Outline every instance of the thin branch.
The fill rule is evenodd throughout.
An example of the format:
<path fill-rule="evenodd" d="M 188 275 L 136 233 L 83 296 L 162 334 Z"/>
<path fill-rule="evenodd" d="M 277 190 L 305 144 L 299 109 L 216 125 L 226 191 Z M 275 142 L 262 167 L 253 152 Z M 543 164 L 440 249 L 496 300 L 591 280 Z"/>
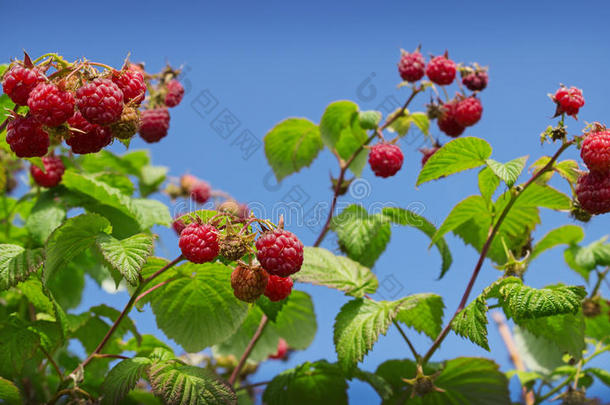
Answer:
<path fill-rule="evenodd" d="M 415 348 L 411 342 L 408 338 L 406 334 L 400 326 L 396 320 L 392 321 L 396 327 L 403 338 L 407 344 L 413 355 L 416 362 L 418 362 L 421 357 L 417 352 Z"/>
<path fill-rule="evenodd" d="M 247 359 L 254 348 L 257 342 L 264 330 L 268 322 L 268 318 L 264 313 L 256 331 L 248 344 L 237 365 L 233 371 L 228 381 L 230 385 L 234 385 L 237 378 Z"/>
<path fill-rule="evenodd" d="M 502 339 L 509 353 L 511 359 L 515 367 L 519 371 L 526 371 L 526 368 L 522 360 L 518 350 L 514 342 L 511 332 L 506 323 L 506 320 L 502 313 L 498 311 L 494 311 L 490 314 L 497 326 Z M 523 397 L 526 405 L 533 405 L 535 402 L 535 397 L 533 392 L 528 390 L 524 385 L 522 391 Z"/>
<path fill-rule="evenodd" d="M 235 391 L 244 390 L 266 385 L 270 383 L 272 381 L 264 381 L 262 382 L 254 383 L 245 385 L 235 388 Z"/>
<path fill-rule="evenodd" d="M 596 283 L 592 291 L 591 292 L 589 297 L 591 298 L 595 297 L 601 286 L 602 281 L 603 281 L 610 270 L 610 266 L 608 266 L 603 272 L 597 271 L 597 274 L 598 278 Z"/>
<path fill-rule="evenodd" d="M 543 168 L 533 174 L 531 178 L 519 189 L 515 189 L 510 200 L 498 218 L 494 225 L 490 227 L 485 243 L 482 248 L 479 258 L 473 270 L 473 272 L 464 292 L 461 300 L 454 314 L 426 353 L 423 358 L 423 365 L 427 362 L 437 349 L 448 334 L 451 329 L 451 325 L 456 316 L 464 309 L 475 282 L 477 278 L 492 242 L 506 216 L 520 195 L 543 174 L 552 168 L 555 162 L 558 158 L 569 146 L 573 144 L 573 140 L 564 143 Z"/>
<path fill-rule="evenodd" d="M 45 349 L 41 347 L 41 350 L 44 354 L 47 359 L 49 364 L 51 364 L 53 368 L 60 378 L 60 380 L 63 380 L 63 375 L 59 367 L 55 361 L 52 357 Z"/>
<path fill-rule="evenodd" d="M 96 358 L 106 358 L 125 359 L 130 359 L 130 357 L 117 354 L 106 354 L 98 353 L 93 356 Z"/>
<path fill-rule="evenodd" d="M 167 270 L 171 268 L 185 258 L 182 254 L 175 259 L 154 273 L 143 281 L 143 284 L 146 284 L 154 279 Z"/>
<path fill-rule="evenodd" d="M 159 283 L 140 294 L 136 299 L 135 302 L 136 303 L 142 299 L 147 295 L 151 293 L 157 289 L 169 283 L 175 279 L 170 278 Z"/>

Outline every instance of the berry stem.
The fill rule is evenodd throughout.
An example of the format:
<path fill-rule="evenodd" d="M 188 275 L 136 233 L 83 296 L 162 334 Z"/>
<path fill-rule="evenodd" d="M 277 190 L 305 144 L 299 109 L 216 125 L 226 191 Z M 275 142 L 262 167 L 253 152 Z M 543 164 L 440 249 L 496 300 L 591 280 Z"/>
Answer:
<path fill-rule="evenodd" d="M 270 381 L 265 381 L 249 384 L 240 386 L 240 387 L 235 388 L 235 391 L 244 390 L 266 385 L 270 383 L 272 381 L 268 380 Z"/>
<path fill-rule="evenodd" d="M 606 276 L 610 271 L 610 266 L 607 266 L 605 270 L 600 272 L 601 271 L 596 271 L 598 278 L 594 287 L 590 294 L 589 298 L 594 298 L 601 286 L 602 281 L 604 280 Z"/>
<path fill-rule="evenodd" d="M 451 329 L 452 322 L 455 318 L 464 308 L 477 278 L 492 242 L 506 216 L 520 195 L 543 174 L 552 169 L 555 162 L 559 157 L 575 141 L 564 142 L 564 143 L 543 168 L 533 174 L 531 178 L 519 189 L 515 187 L 515 191 L 511 196 L 510 200 L 494 224 L 489 229 L 486 241 L 482 248 L 479 258 L 473 270 L 473 272 L 464 292 L 461 300 L 454 314 L 421 360 L 424 365 L 436 351 Z"/>
<path fill-rule="evenodd" d="M 261 320 L 257 329 L 247 346 L 239 361 L 237 365 L 233 371 L 228 381 L 230 385 L 234 385 L 240 372 L 248 358 L 255 346 L 266 326 L 268 322 L 268 317 L 263 313 Z"/>
<path fill-rule="evenodd" d="M 421 357 L 416 350 L 411 342 L 408 338 L 406 334 L 400 326 L 398 322 L 395 319 L 393 322 L 396 327 L 403 338 L 407 344 L 413 355 L 416 362 L 418 362 Z"/>
<path fill-rule="evenodd" d="M 329 230 L 331 221 L 333 217 L 338 197 L 347 171 L 350 165 L 364 148 L 367 145 L 376 137 L 383 139 L 382 131 L 391 125 L 398 117 L 402 115 L 416 95 L 423 90 L 423 86 L 412 88 L 412 91 L 409 97 L 399 111 L 389 116 L 381 127 L 378 127 L 374 132 L 350 157 L 347 161 L 343 162 L 337 154 L 340 166 L 340 171 L 334 191 L 330 209 L 325 223 L 320 233 L 313 246 L 317 247 L 321 244 Z"/>

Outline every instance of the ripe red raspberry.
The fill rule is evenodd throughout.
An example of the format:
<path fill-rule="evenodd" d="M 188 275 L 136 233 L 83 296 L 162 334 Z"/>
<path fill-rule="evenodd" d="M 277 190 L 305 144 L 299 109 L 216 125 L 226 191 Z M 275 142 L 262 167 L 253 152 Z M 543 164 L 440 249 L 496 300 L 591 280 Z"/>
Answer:
<path fill-rule="evenodd" d="M 401 169 L 403 162 L 403 154 L 400 148 L 394 144 L 384 143 L 380 143 L 371 147 L 368 161 L 372 170 L 376 176 L 386 178 L 394 175 Z"/>
<path fill-rule="evenodd" d="M 170 115 L 167 108 L 162 107 L 141 111 L 141 117 L 139 134 L 146 142 L 151 143 L 157 142 L 166 136 L 169 128 Z"/>
<path fill-rule="evenodd" d="M 277 351 L 275 354 L 269 355 L 269 358 L 273 359 L 277 359 L 281 360 L 285 359 L 288 351 L 288 347 L 287 343 L 283 338 L 279 338 L 278 343 Z"/>
<path fill-rule="evenodd" d="M 435 154 L 441 147 L 442 146 L 436 146 L 436 145 L 430 148 L 423 148 L 419 149 L 422 154 L 422 158 L 421 162 L 422 166 L 423 167 L 431 156 Z"/>
<path fill-rule="evenodd" d="M 425 70 L 425 62 L 424 58 L 420 52 L 416 51 L 412 53 L 408 53 L 403 51 L 401 58 L 398 65 L 398 70 L 400 75 L 403 80 L 410 82 L 415 82 L 419 80 L 424 76 Z"/>
<path fill-rule="evenodd" d="M 486 71 L 478 71 L 468 74 L 462 78 L 462 82 L 469 90 L 474 91 L 480 91 L 484 90 L 487 86 L 488 82 L 488 75 Z"/>
<path fill-rule="evenodd" d="M 40 186 L 50 188 L 56 186 L 60 182 L 65 170 L 65 167 L 62 161 L 59 157 L 51 156 L 44 156 L 42 160 L 44 167 L 44 171 L 35 165 L 30 165 L 30 172 L 36 183 Z"/>
<path fill-rule="evenodd" d="M 190 193 L 191 198 L 201 205 L 207 202 L 211 195 L 211 189 L 210 185 L 206 182 L 201 180 L 199 180 L 191 186 Z"/>
<path fill-rule="evenodd" d="M 250 303 L 255 301 L 264 293 L 268 280 L 268 275 L 260 266 L 250 267 L 238 265 L 233 271 L 231 275 L 231 285 L 233 289 L 235 297 L 242 301 Z"/>
<path fill-rule="evenodd" d="M 182 85 L 179 81 L 174 79 L 170 81 L 167 85 L 167 93 L 165 99 L 165 104 L 169 107 L 173 107 L 177 106 L 181 102 L 184 95 L 184 89 Z"/>
<path fill-rule="evenodd" d="M 103 125 L 111 124 L 120 118 L 123 108 L 123 94 L 120 88 L 109 79 L 97 78 L 79 88 L 76 92 L 77 106 L 85 119 L 94 124 Z"/>
<path fill-rule="evenodd" d="M 37 85 L 31 92 L 28 101 L 28 106 L 33 117 L 40 123 L 49 127 L 55 127 L 61 125 L 74 115 L 75 100 L 73 94 L 68 91 L 62 90 L 55 84 L 43 82 Z"/>
<path fill-rule="evenodd" d="M 123 100 L 125 104 L 130 103 L 137 106 L 144 100 L 147 88 L 142 73 L 134 69 L 127 69 L 119 71 L 113 71 L 112 76 L 112 82 L 114 82 L 123 93 Z"/>
<path fill-rule="evenodd" d="M 212 226 L 207 224 L 191 223 L 180 233 L 179 246 L 185 258 L 194 263 L 202 263 L 211 261 L 216 258 L 219 252 L 219 238 L 217 229 Z"/>
<path fill-rule="evenodd" d="M 462 126 L 466 127 L 471 126 L 477 123 L 480 119 L 482 115 L 483 109 L 482 105 L 479 99 L 474 97 L 468 97 L 459 101 L 456 106 L 455 111 L 455 120 Z"/>
<path fill-rule="evenodd" d="M 438 56 L 431 59 L 426 68 L 426 74 L 431 81 L 436 84 L 441 85 L 448 85 L 452 83 L 455 77 L 456 73 L 456 66 L 454 62 L 444 56 Z"/>
<path fill-rule="evenodd" d="M 570 116 L 576 116 L 578 113 L 580 108 L 584 106 L 585 102 L 581 90 L 575 87 L 565 88 L 567 87 L 560 87 L 557 91 L 553 97 L 558 106 L 557 114 L 565 113 Z"/>
<path fill-rule="evenodd" d="M 582 144 L 581 155 L 584 162 L 591 171 L 601 171 L 605 172 L 610 171 L 610 131 L 604 130 L 605 131 L 593 132 L 587 134 Z"/>
<path fill-rule="evenodd" d="M 264 233 L 258 238 L 255 244 L 257 251 L 257 259 L 265 270 L 270 274 L 282 277 L 286 277 L 299 271 L 303 262 L 303 243 L 292 233 L 283 229 L 276 229 Z"/>
<path fill-rule="evenodd" d="M 456 110 L 457 104 L 456 100 L 452 100 L 452 101 L 445 103 L 442 108 L 441 115 L 437 120 L 437 123 L 440 130 L 449 136 L 454 138 L 459 136 L 465 131 L 465 127 L 456 121 Z"/>
<path fill-rule="evenodd" d="M 610 172 L 590 172 L 581 176 L 578 180 L 576 188 L 576 192 L 577 198 L 582 208 L 592 215 L 610 212 Z"/>
<path fill-rule="evenodd" d="M 139 111 L 135 108 L 131 106 L 125 106 L 119 120 L 109 125 L 113 136 L 120 139 L 128 139 L 137 133 L 140 123 L 140 118 Z"/>
<path fill-rule="evenodd" d="M 172 224 L 173 229 L 174 229 L 178 236 L 180 236 L 182 232 L 186 227 L 186 225 L 183 221 L 179 219 L 175 219 Z"/>
<path fill-rule="evenodd" d="M 22 106 L 27 105 L 28 99 L 31 91 L 40 83 L 45 81 L 45 77 L 43 73 L 35 67 L 31 69 L 17 64 L 12 67 L 4 74 L 2 83 L 3 91 L 15 104 Z"/>
<path fill-rule="evenodd" d="M 11 150 L 20 158 L 35 157 L 39 157 L 43 156 L 47 153 L 49 146 L 49 137 L 40 124 L 29 115 L 25 117 L 19 116 L 13 119 L 8 123 L 6 141 L 10 146 Z"/>
<path fill-rule="evenodd" d="M 270 274 L 268 283 L 264 292 L 264 295 L 274 302 L 283 300 L 288 297 L 291 293 L 293 285 L 293 280 L 289 277 L 281 277 Z"/>
<path fill-rule="evenodd" d="M 79 111 L 76 111 L 73 117 L 68 120 L 68 125 L 75 130 L 70 130 L 70 135 L 66 138 L 66 142 L 71 148 L 73 153 L 82 154 L 94 153 L 98 152 L 106 146 L 110 144 L 112 140 L 112 134 L 109 128 L 93 124 L 86 120 Z"/>

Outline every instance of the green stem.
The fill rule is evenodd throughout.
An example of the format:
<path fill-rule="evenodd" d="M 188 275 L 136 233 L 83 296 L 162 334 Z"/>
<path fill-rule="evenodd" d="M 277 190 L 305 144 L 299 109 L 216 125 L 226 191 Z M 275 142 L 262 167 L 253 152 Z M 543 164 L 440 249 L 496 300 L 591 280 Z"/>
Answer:
<path fill-rule="evenodd" d="M 592 291 L 591 292 L 589 297 L 591 298 L 595 297 L 601 286 L 602 281 L 603 281 L 610 270 L 610 266 L 608 266 L 603 272 L 597 271 L 597 274 L 598 278 L 596 283 Z"/>
<path fill-rule="evenodd" d="M 411 342 L 408 338 L 406 334 L 400 326 L 396 320 L 392 321 L 396 327 L 403 338 L 407 344 L 413 355 L 416 362 L 419 362 L 421 356 L 420 356 Z"/>

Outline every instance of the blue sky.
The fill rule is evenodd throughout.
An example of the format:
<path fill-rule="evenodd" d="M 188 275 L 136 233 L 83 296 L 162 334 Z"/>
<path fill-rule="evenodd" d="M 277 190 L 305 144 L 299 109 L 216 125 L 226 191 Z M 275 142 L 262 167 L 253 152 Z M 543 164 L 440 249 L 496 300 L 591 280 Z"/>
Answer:
<path fill-rule="evenodd" d="M 269 208 L 299 193 L 306 209 L 330 198 L 328 174 L 337 172 L 331 153 L 323 152 L 312 167 L 277 184 L 270 176 L 262 148 L 244 158 L 238 138 L 245 129 L 258 140 L 279 121 L 290 116 L 303 116 L 317 122 L 327 104 L 338 99 L 353 99 L 364 109 L 376 109 L 389 95 L 404 101 L 407 91 L 395 89 L 399 81 L 396 68 L 400 48 L 411 50 L 421 43 L 425 54 L 441 54 L 446 48 L 456 61 L 477 62 L 490 67 L 490 87 L 481 94 L 484 110 L 482 121 L 465 134 L 485 138 L 494 147 L 493 158 L 502 161 L 529 154 L 531 161 L 556 149 L 551 145 L 540 146 L 538 134 L 551 122 L 553 106 L 546 96 L 562 83 L 583 88 L 586 103 L 577 121 L 568 120 L 569 130 L 579 132 L 585 121 L 604 121 L 610 111 L 610 88 L 609 5 L 603 1 L 573 2 L 564 1 L 462 2 L 361 2 L 174 2 L 105 2 L 3 2 L 0 51 L 2 58 L 20 57 L 22 48 L 34 56 L 55 50 L 69 59 L 84 57 L 119 67 L 128 51 L 134 61 L 146 61 L 150 71 L 157 71 L 167 62 L 186 65 L 184 80 L 188 92 L 181 106 L 173 110 L 169 137 L 151 147 L 154 163 L 169 166 L 174 177 L 189 171 L 241 200 Z M 477 257 L 474 251 L 452 237 L 448 238 L 455 260 L 445 279 L 436 281 L 441 262 L 435 251 L 427 251 L 427 238 L 414 230 L 395 228 L 390 245 L 374 269 L 380 280 L 395 279 L 401 295 L 418 292 L 434 292 L 445 296 L 446 313 L 454 311 Z M 415 189 L 415 181 L 420 166 L 417 142 L 403 145 L 405 164 L 397 176 L 387 180 L 375 178 L 367 167 L 364 173 L 366 198 L 347 197 L 341 202 L 416 204 L 430 220 L 439 224 L 455 203 L 477 191 L 475 173 L 462 174 Z M 320 358 L 336 359 L 332 343 L 333 317 L 347 298 L 324 288 L 299 287 L 313 294 L 320 328 L 310 350 L 296 355 L 287 363 L 264 364 L 253 381 L 266 380 L 283 368 Z M 491 355 L 452 334 L 434 357 L 437 361 L 459 355 L 494 357 L 505 371 L 511 367 L 505 350 L 493 325 L 489 325 Z M 526 274 L 526 282 L 537 287 L 557 282 L 582 283 L 563 263 L 560 249 L 543 255 Z M 366 358 L 365 368 L 372 370 L 385 359 L 410 356 L 399 335 L 392 329 Z M 212 129 L 212 120 L 226 108 L 241 124 L 226 140 Z M 608 233 L 608 216 L 596 218 L 585 226 L 587 243 Z M 544 212 L 536 236 L 571 221 L 563 214 Z M 91 284 L 85 304 L 103 301 L 120 308 L 127 296 L 107 296 Z M 171 231 L 159 229 L 162 239 L 157 254 L 172 257 L 177 253 L 177 240 Z M 349 390 L 354 403 L 375 403 L 377 397 L 371 389 L 355 382 Z M 477 293 L 499 274 L 487 261 L 473 291 Z M 211 96 L 219 103 L 213 112 L 201 115 L 192 106 L 203 96 Z M 151 311 L 133 314 L 142 332 L 156 332 Z M 294 224 L 288 227 L 310 245 L 317 236 L 309 228 Z M 421 352 L 430 344 L 427 338 L 410 333 Z M 426 99 L 420 98 L 411 110 L 422 109 Z M 148 147 L 140 139 L 132 143 L 134 149 Z M 592 392 L 603 396 L 605 388 L 596 385 Z M 335 250 L 336 244 L 330 237 L 324 246 Z M 433 125 L 433 134 L 447 141 Z M 567 192 L 565 184 L 554 184 Z M 573 150 L 568 157 L 578 158 Z"/>

